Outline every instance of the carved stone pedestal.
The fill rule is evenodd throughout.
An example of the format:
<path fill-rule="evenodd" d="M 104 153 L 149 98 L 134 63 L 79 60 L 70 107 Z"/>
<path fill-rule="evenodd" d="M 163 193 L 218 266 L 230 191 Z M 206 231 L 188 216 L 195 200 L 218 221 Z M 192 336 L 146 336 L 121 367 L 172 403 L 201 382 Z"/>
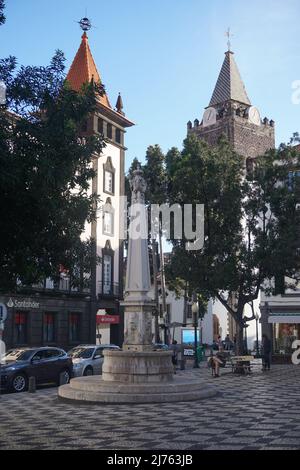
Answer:
<path fill-rule="evenodd" d="M 122 351 L 105 351 L 105 360 L 103 365 L 102 374 L 103 381 L 108 382 L 135 383 L 140 384 L 169 382 L 173 380 L 173 375 L 174 371 L 171 359 L 172 352 L 168 352 L 154 351 L 150 352 Z"/>

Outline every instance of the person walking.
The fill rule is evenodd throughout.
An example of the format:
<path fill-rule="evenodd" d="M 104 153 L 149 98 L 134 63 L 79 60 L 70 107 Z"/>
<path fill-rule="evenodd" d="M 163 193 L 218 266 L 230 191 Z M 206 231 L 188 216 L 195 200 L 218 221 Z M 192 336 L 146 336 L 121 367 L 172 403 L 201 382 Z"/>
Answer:
<path fill-rule="evenodd" d="M 263 363 L 263 367 L 262 369 L 263 371 L 270 370 L 270 366 L 271 360 L 270 362 L 271 350 L 271 342 L 266 334 L 263 334 L 262 337 L 262 351 Z"/>
<path fill-rule="evenodd" d="M 172 363 L 174 367 L 174 372 L 176 375 L 176 369 L 178 362 L 178 350 L 177 341 L 175 340 L 173 340 L 171 346 L 170 344 L 170 349 L 172 352 Z"/>
<path fill-rule="evenodd" d="M 227 334 L 227 335 L 224 342 L 224 347 L 225 351 L 230 351 L 232 348 L 232 343 L 230 339 L 229 334 Z"/>

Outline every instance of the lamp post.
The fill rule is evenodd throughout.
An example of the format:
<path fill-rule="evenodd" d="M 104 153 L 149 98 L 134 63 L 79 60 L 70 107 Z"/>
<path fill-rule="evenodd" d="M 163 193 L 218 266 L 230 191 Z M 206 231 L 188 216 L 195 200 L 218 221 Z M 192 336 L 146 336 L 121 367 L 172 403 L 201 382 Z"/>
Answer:
<path fill-rule="evenodd" d="M 249 325 L 245 324 L 244 327 L 245 328 L 244 343 L 245 353 L 248 354 L 248 350 L 247 337 L 247 329 Z"/>
<path fill-rule="evenodd" d="M 256 324 L 256 355 L 258 359 L 259 356 L 259 352 L 258 335 L 258 324 L 259 316 L 257 312 L 255 316 Z"/>
<path fill-rule="evenodd" d="M 194 347 L 195 351 L 194 358 L 194 368 L 199 368 L 199 364 L 197 350 L 197 343 L 198 317 L 199 307 L 197 298 L 197 294 L 193 291 L 192 300 L 192 310 L 194 325 Z"/>

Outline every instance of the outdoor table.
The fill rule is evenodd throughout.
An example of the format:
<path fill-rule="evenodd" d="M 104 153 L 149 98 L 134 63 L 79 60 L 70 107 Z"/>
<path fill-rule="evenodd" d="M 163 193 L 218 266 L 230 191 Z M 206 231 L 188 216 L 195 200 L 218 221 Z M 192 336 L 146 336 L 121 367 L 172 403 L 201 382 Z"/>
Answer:
<path fill-rule="evenodd" d="M 250 374 L 251 372 L 251 363 L 254 359 L 254 357 L 252 356 L 233 356 L 231 358 L 232 372 L 235 373 L 246 374 Z"/>

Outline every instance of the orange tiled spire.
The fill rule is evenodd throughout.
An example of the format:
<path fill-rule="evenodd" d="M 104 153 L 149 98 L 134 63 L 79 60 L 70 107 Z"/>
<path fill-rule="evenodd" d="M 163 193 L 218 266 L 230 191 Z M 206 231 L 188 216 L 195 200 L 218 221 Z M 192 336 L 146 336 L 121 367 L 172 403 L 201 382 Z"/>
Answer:
<path fill-rule="evenodd" d="M 95 83 L 101 83 L 101 79 L 93 58 L 88 42 L 88 37 L 85 31 L 82 36 L 81 44 L 74 59 L 70 69 L 67 76 L 67 80 L 70 84 L 73 90 L 79 91 L 81 87 L 84 83 L 90 83 L 93 79 Z M 110 103 L 106 94 L 100 97 L 100 103 L 106 107 L 111 108 Z"/>

